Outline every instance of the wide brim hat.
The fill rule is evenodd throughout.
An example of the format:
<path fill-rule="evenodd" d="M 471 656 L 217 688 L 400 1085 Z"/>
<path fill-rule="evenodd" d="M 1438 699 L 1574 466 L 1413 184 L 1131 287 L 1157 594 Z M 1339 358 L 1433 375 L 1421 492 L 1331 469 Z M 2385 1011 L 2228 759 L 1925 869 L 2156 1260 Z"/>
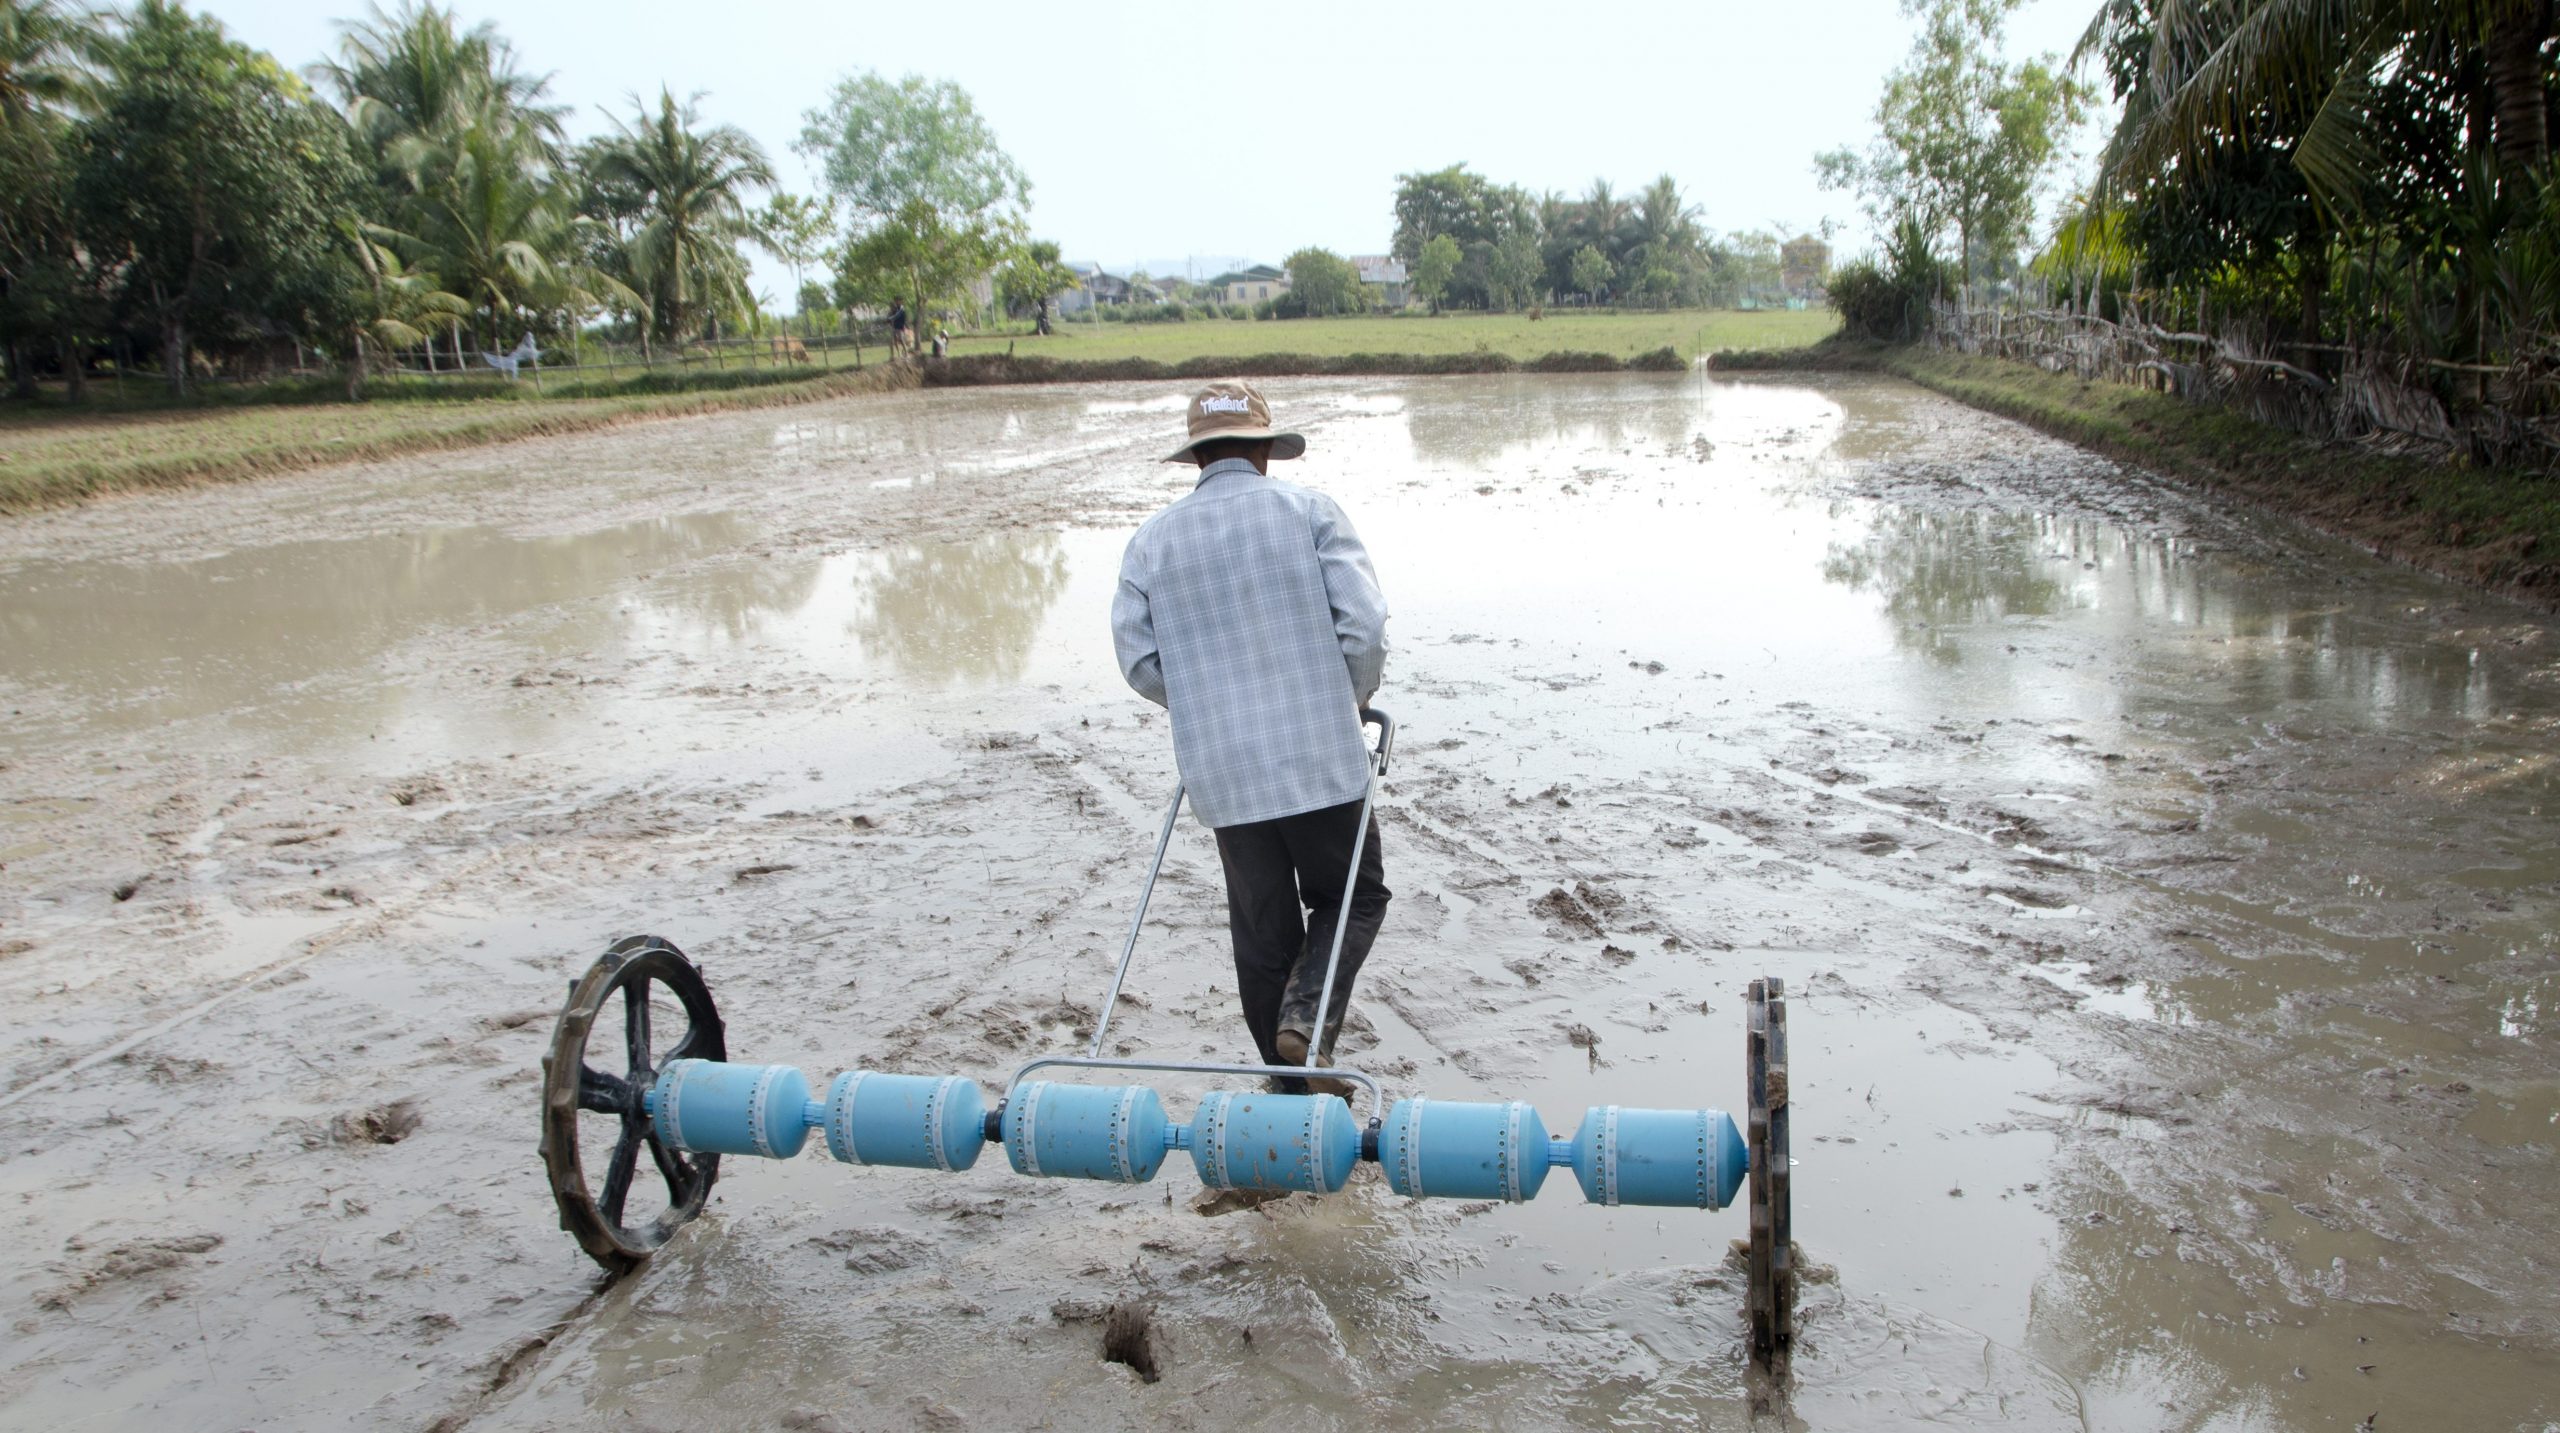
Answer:
<path fill-rule="evenodd" d="M 1304 453 L 1306 444 L 1302 434 L 1273 428 L 1267 402 L 1253 386 L 1237 379 L 1212 383 L 1194 396 L 1187 407 L 1187 441 L 1164 459 L 1167 463 L 1191 461 L 1196 448 L 1202 443 L 1224 440 L 1252 441 L 1271 440 L 1274 445 L 1271 456 L 1275 459 L 1296 459 Z"/>

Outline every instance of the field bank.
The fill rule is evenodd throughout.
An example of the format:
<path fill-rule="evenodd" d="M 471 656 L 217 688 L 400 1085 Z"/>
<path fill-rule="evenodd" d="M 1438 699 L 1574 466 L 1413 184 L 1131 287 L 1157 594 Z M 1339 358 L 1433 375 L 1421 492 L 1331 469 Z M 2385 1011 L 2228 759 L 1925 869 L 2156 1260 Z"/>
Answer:
<path fill-rule="evenodd" d="M 995 1077 L 1089 1027 L 1171 772 L 1166 732 L 1113 673 L 1104 614 L 1123 535 L 1183 478 L 1153 461 L 1181 416 L 1177 386 L 917 392 L 628 428 L 35 515 L 0 533 L 1 686 L 17 736 L 0 779 L 0 984 L 18 1013 L 0 1043 L 0 1180 L 23 1229 L 0 1275 L 13 1326 L 0 1387 L 11 1421 L 681 1427 L 715 1417 L 819 1425 L 1577 1426 L 1742 1419 L 1737 1216 L 1582 1208 L 1561 1185 L 1524 1208 L 1406 1206 L 1365 1172 L 1342 1199 L 1203 1219 L 1181 1168 L 1140 1189 L 738 1161 L 708 1215 L 644 1274 L 604 1290 L 554 1221 L 533 1151 L 535 1062 L 565 981 L 619 934 L 664 933 L 706 964 L 740 1057 Z M 2547 820 L 2560 718 L 2551 621 L 2242 515 L 1891 380 L 1635 376 L 1273 381 L 1266 386 L 1368 538 L 1395 609 L 1388 688 L 1405 740 L 1383 799 L 1393 911 L 1363 986 L 1364 1061 L 1406 1092 L 1530 1100 L 1565 1127 L 1588 1102 L 1739 1105 L 1743 981 L 1787 975 L 1795 1009 L 1797 1232 L 1814 1264 L 1793 1411 L 1809 1426 L 2153 1427 L 2528 1426 L 2555 1413 L 2551 881 Z M 1214 851 L 1194 829 L 1178 840 L 1116 1032 L 1135 1048 L 1220 1059 L 1238 1051 Z M 1153 1309 L 1162 1383 L 1101 1362 L 1096 1308 L 1127 1299 Z"/>

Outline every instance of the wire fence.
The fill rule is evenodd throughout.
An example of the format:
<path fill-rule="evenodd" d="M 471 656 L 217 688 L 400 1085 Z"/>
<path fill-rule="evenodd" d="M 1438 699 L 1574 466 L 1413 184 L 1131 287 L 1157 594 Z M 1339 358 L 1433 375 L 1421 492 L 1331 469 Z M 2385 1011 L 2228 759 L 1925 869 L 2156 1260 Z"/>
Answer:
<path fill-rule="evenodd" d="M 434 381 L 525 381 L 539 386 L 545 382 L 618 382 L 630 377 L 662 373 L 749 372 L 778 370 L 814 374 L 884 361 L 899 352 L 884 327 L 863 332 L 696 339 L 677 344 L 606 341 L 582 334 L 572 343 L 519 363 L 512 374 L 475 349 L 438 346 L 407 351 L 378 372 L 383 376 Z"/>

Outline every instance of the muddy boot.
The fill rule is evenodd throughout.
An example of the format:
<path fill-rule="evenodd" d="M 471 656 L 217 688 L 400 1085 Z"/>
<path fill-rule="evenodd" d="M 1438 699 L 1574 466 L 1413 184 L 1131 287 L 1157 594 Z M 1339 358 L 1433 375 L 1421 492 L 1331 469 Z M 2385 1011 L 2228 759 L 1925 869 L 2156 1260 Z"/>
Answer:
<path fill-rule="evenodd" d="M 1314 1023 L 1310 1014 L 1299 1026 L 1284 1026 L 1277 1035 L 1275 1043 L 1284 1064 L 1304 1066 L 1310 1041 L 1305 1026 Z M 1349 1102 L 1356 1088 L 1348 1081 L 1327 1077 L 1315 1077 L 1292 1082 L 1303 1086 L 1305 1093 L 1332 1094 Z M 1323 1064 L 1331 1066 L 1333 1058 L 1333 1039 L 1328 1039 L 1322 1056 Z M 1338 1036 L 1340 1028 L 1339 1022 L 1329 1021 L 1331 1035 Z"/>

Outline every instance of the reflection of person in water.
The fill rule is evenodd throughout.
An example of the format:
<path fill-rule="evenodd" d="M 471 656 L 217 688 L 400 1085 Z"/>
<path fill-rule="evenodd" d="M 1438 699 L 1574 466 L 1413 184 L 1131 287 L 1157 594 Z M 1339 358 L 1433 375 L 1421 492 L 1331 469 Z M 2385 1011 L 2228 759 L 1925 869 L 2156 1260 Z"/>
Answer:
<path fill-rule="evenodd" d="M 1360 715 L 1382 677 L 1387 609 L 1365 549 L 1341 509 L 1323 494 L 1268 478 L 1269 462 L 1303 454 L 1302 436 L 1273 430 L 1266 402 L 1249 384 L 1223 381 L 1199 393 L 1189 406 L 1188 441 L 1166 460 L 1199 466 L 1197 487 L 1147 521 L 1128 544 L 1112 615 L 1118 660 L 1133 689 L 1170 710 L 1177 761 L 1196 817 L 1215 831 L 1226 879 L 1231 938 L 1245 1020 L 1265 1064 L 1303 1065 L 1312 1044 L 1329 1065 L 1351 990 L 1390 902 L 1373 815 L 1355 882 L 1349 867 L 1371 766 Z M 1346 898 L 1351 910 L 1325 1031 L 1313 1031 L 1335 924 Z M 1328 1079 L 1325 1092 L 1349 1093 Z"/>

